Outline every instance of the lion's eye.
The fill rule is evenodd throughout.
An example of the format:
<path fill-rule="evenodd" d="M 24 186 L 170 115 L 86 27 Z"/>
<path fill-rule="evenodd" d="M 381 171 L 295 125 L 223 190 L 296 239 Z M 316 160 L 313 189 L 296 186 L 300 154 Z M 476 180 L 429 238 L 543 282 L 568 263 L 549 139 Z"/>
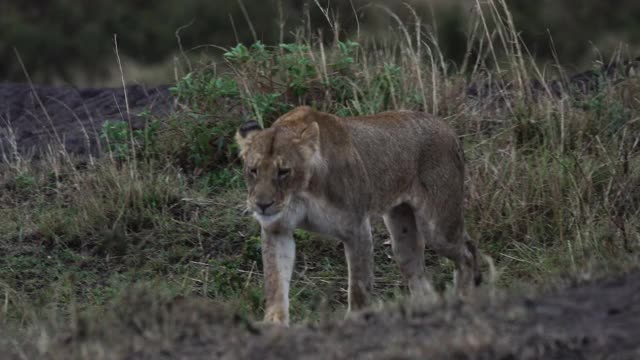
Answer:
<path fill-rule="evenodd" d="M 257 168 L 250 168 L 249 171 L 250 174 L 255 177 L 256 175 L 257 177 Z"/>
<path fill-rule="evenodd" d="M 277 175 L 279 179 L 282 179 L 286 177 L 290 174 L 290 169 L 286 168 L 281 168 L 283 169 L 278 169 Z"/>

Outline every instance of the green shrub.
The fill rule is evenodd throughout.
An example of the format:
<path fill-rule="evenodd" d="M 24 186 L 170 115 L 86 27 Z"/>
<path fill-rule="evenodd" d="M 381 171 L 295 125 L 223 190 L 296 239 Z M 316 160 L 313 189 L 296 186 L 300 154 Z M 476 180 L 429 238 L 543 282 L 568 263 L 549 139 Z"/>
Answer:
<path fill-rule="evenodd" d="M 108 120 L 103 123 L 102 131 L 100 137 L 106 142 L 107 150 L 117 160 L 122 161 L 136 157 L 142 157 L 146 158 L 158 154 L 158 131 L 161 125 L 159 120 L 150 120 L 143 129 L 131 129 L 130 125 L 124 121 L 116 121 Z"/>

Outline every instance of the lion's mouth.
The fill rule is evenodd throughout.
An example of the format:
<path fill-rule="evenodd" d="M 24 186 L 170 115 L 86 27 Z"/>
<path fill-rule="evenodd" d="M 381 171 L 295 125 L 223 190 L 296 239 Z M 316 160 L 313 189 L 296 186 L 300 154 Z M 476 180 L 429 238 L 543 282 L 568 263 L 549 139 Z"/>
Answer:
<path fill-rule="evenodd" d="M 255 210 L 254 215 L 254 216 L 260 223 L 265 224 L 271 223 L 275 221 L 280 217 L 281 213 L 280 211 L 274 212 L 265 213 L 261 213 Z"/>
<path fill-rule="evenodd" d="M 281 216 L 286 208 L 286 203 L 273 203 L 267 207 L 261 206 L 255 203 L 251 203 L 250 208 L 252 211 L 253 215 L 259 222 L 263 224 L 272 223 L 278 220 Z"/>
<path fill-rule="evenodd" d="M 257 216 L 259 216 L 265 218 L 270 218 L 278 216 L 281 212 L 280 208 L 274 205 L 273 205 L 265 209 L 262 209 L 258 206 L 253 206 L 253 213 Z"/>
<path fill-rule="evenodd" d="M 259 215 L 265 217 L 275 216 L 279 214 L 281 212 L 279 209 L 275 208 L 270 208 L 265 210 L 254 208 L 253 212 L 255 213 L 253 214 Z"/>

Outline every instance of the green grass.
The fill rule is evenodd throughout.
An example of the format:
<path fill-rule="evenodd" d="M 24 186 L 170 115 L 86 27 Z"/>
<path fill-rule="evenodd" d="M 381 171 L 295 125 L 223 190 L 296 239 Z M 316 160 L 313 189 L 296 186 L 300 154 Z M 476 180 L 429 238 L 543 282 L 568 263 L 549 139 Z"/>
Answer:
<path fill-rule="evenodd" d="M 481 107 L 463 96 L 468 79 L 483 80 L 483 74 L 469 69 L 452 69 L 423 43 L 415 44 L 406 27 L 396 43 L 365 45 L 347 40 L 328 47 L 317 39 L 301 39 L 296 43 L 270 48 L 258 42 L 251 46 L 238 45 L 225 53 L 230 70 L 223 72 L 207 65 L 183 77 L 172 90 L 184 106 L 168 118 L 148 118 L 153 127 L 132 133 L 119 123 L 106 122 L 102 135 L 110 155 L 89 163 L 75 164 L 53 155 L 37 164 L 20 160 L 4 165 L 0 180 L 0 323 L 21 332 L 49 319 L 95 318 L 115 308 L 135 290 L 159 295 L 159 299 L 199 299 L 226 306 L 247 319 L 260 319 L 263 313 L 262 272 L 258 224 L 245 212 L 245 194 L 233 137 L 236 127 L 247 119 L 257 119 L 266 126 L 295 105 L 304 104 L 342 115 L 368 114 L 391 109 L 415 109 L 437 114 L 455 127 L 463 140 L 467 161 L 466 215 L 469 232 L 496 267 L 489 285 L 509 288 L 544 286 L 559 275 L 623 270 L 634 266 L 640 238 L 640 152 L 638 145 L 640 106 L 636 95 L 640 80 L 632 79 L 617 85 L 606 85 L 594 93 L 574 100 L 533 96 L 517 86 L 510 106 L 491 103 Z M 303 231 L 296 232 L 298 254 L 291 292 L 291 305 L 293 321 L 314 321 L 326 316 L 341 316 L 346 308 L 346 267 L 341 244 Z M 407 293 L 388 246 L 382 245 L 387 236 L 381 221 L 374 221 L 376 297 L 389 302 Z M 508 80 L 539 77 L 539 70 L 518 60 L 518 49 L 507 48 L 496 64 L 491 57 L 482 59 L 481 66 L 503 68 L 498 77 Z M 453 264 L 430 253 L 426 262 L 440 291 L 451 283 Z M 498 29 L 505 38 L 516 35 L 512 28 Z"/>

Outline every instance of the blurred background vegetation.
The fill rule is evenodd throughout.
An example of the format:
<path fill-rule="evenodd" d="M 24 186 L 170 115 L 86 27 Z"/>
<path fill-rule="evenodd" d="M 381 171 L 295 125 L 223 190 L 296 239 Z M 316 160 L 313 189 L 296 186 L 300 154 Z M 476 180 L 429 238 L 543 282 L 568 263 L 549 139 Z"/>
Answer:
<path fill-rule="evenodd" d="M 444 55 L 454 63 L 462 61 L 466 47 L 466 33 L 470 31 L 469 16 L 472 8 L 483 2 L 472 0 L 411 0 L 406 2 L 375 0 L 328 1 L 324 0 L 161 0 L 151 1 L 137 0 L 116 2 L 109 0 L 3 0 L 0 4 L 0 81 L 25 81 L 24 75 L 14 50 L 18 51 L 34 81 L 47 83 L 70 82 L 91 85 L 105 84 L 113 75 L 117 65 L 114 49 L 114 34 L 122 58 L 153 75 L 140 77 L 153 82 L 171 81 L 174 77 L 174 59 L 184 59 L 180 46 L 190 58 L 206 52 L 208 56 L 221 54 L 221 50 L 211 45 L 227 47 L 239 42 L 252 43 L 257 39 L 267 44 L 291 41 L 294 31 L 324 32 L 327 41 L 331 41 L 333 31 L 326 17 L 340 22 L 340 38 L 354 37 L 358 33 L 369 39 L 382 39 L 390 27 L 397 27 L 398 22 L 382 7 L 387 8 L 408 24 L 416 22 L 409 5 L 413 8 L 424 25 L 436 33 Z M 563 65 L 583 66 L 596 58 L 606 59 L 622 44 L 626 44 L 628 56 L 635 56 L 640 40 L 640 2 L 633 0 L 604 1 L 600 0 L 505 0 L 512 12 L 514 21 L 530 51 L 541 61 L 553 60 L 553 50 L 549 44 L 552 36 L 556 54 Z"/>

